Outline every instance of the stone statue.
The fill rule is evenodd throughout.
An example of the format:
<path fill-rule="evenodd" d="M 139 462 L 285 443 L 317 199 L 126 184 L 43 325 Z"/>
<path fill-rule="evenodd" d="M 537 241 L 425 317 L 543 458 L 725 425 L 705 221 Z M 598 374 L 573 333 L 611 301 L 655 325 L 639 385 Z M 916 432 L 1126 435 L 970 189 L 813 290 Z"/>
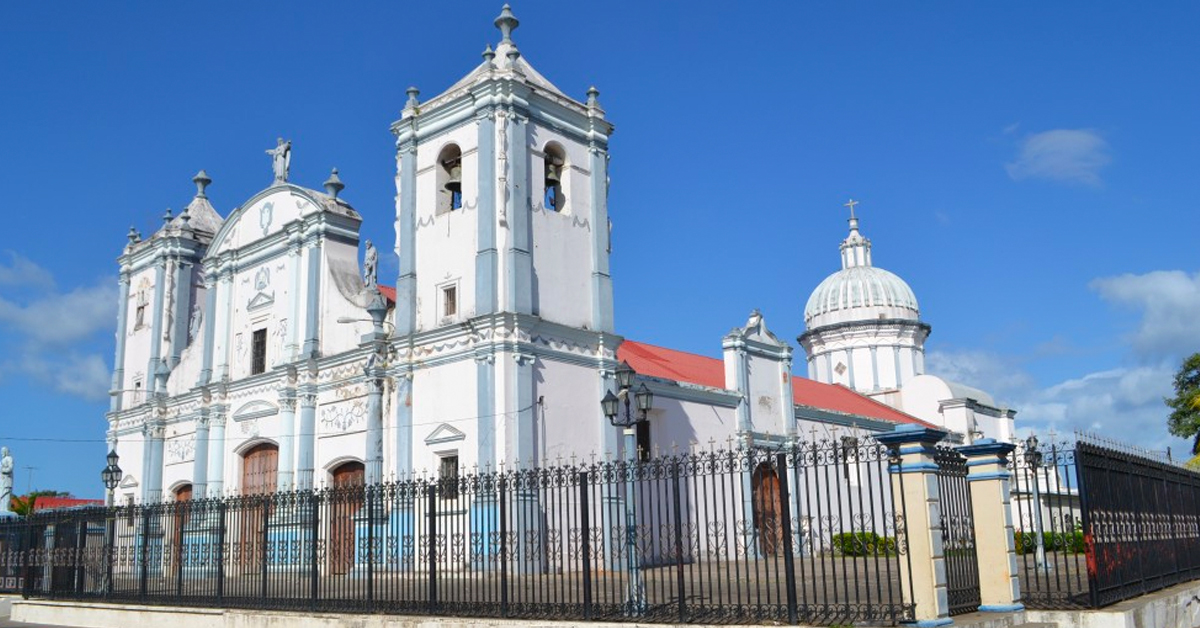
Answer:
<path fill-rule="evenodd" d="M 201 329 L 202 321 L 202 310 L 199 304 L 195 304 L 192 310 L 189 328 L 189 341 L 194 341 L 197 339 Z"/>
<path fill-rule="evenodd" d="M 378 254 L 377 250 L 371 241 L 367 239 L 364 260 L 363 280 L 366 287 L 373 287 L 377 286 L 377 276 Z"/>
<path fill-rule="evenodd" d="M 11 512 L 9 508 L 10 500 L 13 495 L 13 474 L 14 464 L 8 448 L 3 446 L 0 450 L 0 515 Z"/>
<path fill-rule="evenodd" d="M 290 141 L 285 142 L 282 138 L 277 138 L 277 148 L 266 150 L 266 153 L 272 156 L 273 164 L 274 179 L 275 183 L 282 183 L 287 181 L 290 164 Z"/>

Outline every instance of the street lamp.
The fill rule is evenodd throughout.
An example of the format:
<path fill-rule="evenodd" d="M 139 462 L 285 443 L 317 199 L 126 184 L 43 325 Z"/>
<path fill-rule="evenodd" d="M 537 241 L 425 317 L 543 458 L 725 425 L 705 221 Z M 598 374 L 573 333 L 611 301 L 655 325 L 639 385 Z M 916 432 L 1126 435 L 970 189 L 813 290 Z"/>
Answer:
<path fill-rule="evenodd" d="M 119 457 L 114 448 L 106 457 L 107 465 L 101 472 L 102 480 L 107 490 L 107 501 L 109 506 L 113 505 L 114 492 L 118 485 L 122 477 L 122 471 L 118 464 Z"/>
<path fill-rule="evenodd" d="M 628 586 L 626 602 L 626 615 L 639 616 L 644 614 L 646 609 L 646 598 L 639 560 L 636 556 L 637 523 L 635 503 L 635 488 L 633 467 L 637 460 L 637 425 L 644 421 L 653 404 L 653 395 L 643 382 L 635 391 L 631 391 L 636 371 L 624 360 L 615 371 L 615 380 L 621 392 L 614 394 L 610 389 L 601 401 L 603 413 L 614 427 L 622 427 L 625 438 L 626 480 L 626 547 L 628 579 Z M 624 398 L 624 413 L 620 412 L 621 398 Z"/>
<path fill-rule="evenodd" d="M 1036 552 L 1035 559 L 1037 568 L 1050 571 L 1046 559 L 1043 536 L 1042 506 L 1040 496 L 1040 486 L 1039 471 L 1043 462 L 1043 454 L 1038 447 L 1039 441 L 1035 435 L 1030 435 L 1025 442 L 1024 458 L 1027 466 L 1032 472 L 1032 486 Z"/>
<path fill-rule="evenodd" d="M 110 594 L 113 581 L 113 552 L 115 544 L 115 515 L 113 508 L 115 504 L 114 493 L 122 477 L 122 471 L 118 463 L 120 458 L 113 447 L 106 458 L 107 465 L 102 469 L 101 476 L 107 491 L 108 518 L 106 528 L 105 548 L 106 552 L 106 573 L 105 592 Z"/>

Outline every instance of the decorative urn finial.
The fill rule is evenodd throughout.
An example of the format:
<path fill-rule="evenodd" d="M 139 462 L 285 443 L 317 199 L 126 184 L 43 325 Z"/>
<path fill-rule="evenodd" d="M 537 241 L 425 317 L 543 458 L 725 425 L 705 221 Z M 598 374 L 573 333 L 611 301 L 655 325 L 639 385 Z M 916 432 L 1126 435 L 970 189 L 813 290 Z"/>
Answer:
<path fill-rule="evenodd" d="M 513 15 L 510 5 L 506 3 L 503 5 L 501 13 L 494 21 L 495 26 L 501 31 L 502 37 L 501 44 L 514 44 L 511 36 L 513 31 L 519 26 L 519 20 Z"/>
<path fill-rule="evenodd" d="M 495 53 L 490 44 L 487 44 L 482 54 L 482 57 L 487 64 L 492 64 L 495 57 Z"/>
<path fill-rule="evenodd" d="M 173 218 L 172 210 L 169 206 L 164 213 L 162 217 L 164 225 L 169 224 Z"/>
<path fill-rule="evenodd" d="M 206 193 L 206 188 L 212 181 L 202 168 L 192 179 L 197 188 L 196 198 L 207 198 Z"/>
<path fill-rule="evenodd" d="M 589 108 L 594 108 L 599 107 L 598 97 L 600 93 L 598 89 L 594 86 L 592 86 L 586 91 L 587 99 L 586 103 Z"/>
<path fill-rule="evenodd" d="M 338 168 L 333 168 L 330 176 L 323 184 L 326 191 L 332 198 L 337 199 L 339 194 L 345 187 L 345 186 L 338 176 Z"/>
<path fill-rule="evenodd" d="M 129 245 L 135 244 L 141 241 L 141 234 L 132 224 L 127 234 Z"/>

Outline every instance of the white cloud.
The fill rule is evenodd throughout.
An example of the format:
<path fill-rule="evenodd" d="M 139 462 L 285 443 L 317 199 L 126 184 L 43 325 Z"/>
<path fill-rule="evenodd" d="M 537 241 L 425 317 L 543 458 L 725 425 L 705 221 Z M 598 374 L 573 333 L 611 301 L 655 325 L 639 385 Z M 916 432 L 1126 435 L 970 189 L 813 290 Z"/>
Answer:
<path fill-rule="evenodd" d="M 0 286 L 10 286 L 29 285 L 50 288 L 54 288 L 54 280 L 51 273 L 28 259 L 15 252 L 7 251 L 10 260 L 8 264 L 0 263 Z"/>
<path fill-rule="evenodd" d="M 1098 172 L 1111 162 L 1109 144 L 1093 129 L 1056 129 L 1027 136 L 1020 144 L 1020 151 L 1015 161 L 1005 165 L 1010 177 L 1015 180 L 1030 178 L 1098 186 L 1103 183 Z"/>
<path fill-rule="evenodd" d="M 116 281 L 110 278 L 91 286 L 78 288 L 66 293 L 53 292 L 41 295 L 23 304 L 0 297 L 0 323 L 4 323 L 27 339 L 40 345 L 57 346 L 66 346 L 90 336 L 100 330 L 114 328 L 118 295 Z"/>
<path fill-rule="evenodd" d="M 982 350 L 937 350 L 928 352 L 926 356 L 926 371 L 944 378 L 983 390 L 1002 402 L 1011 396 L 1023 394 L 1036 385 L 1031 375 L 1019 367 L 1015 360 Z"/>
<path fill-rule="evenodd" d="M 1128 338 L 1135 355 L 1143 359 L 1178 359 L 1200 350 L 1200 282 L 1200 273 L 1190 275 L 1182 271 L 1155 271 L 1139 275 L 1127 274 L 1093 280 L 1089 285 L 1104 300 L 1111 304 L 1140 310 L 1142 315 L 1137 328 Z"/>
<path fill-rule="evenodd" d="M 95 401 L 106 399 L 110 377 L 109 366 L 104 357 L 94 351 L 95 341 L 114 329 L 118 295 L 116 280 L 110 277 L 65 292 L 57 291 L 52 273 L 18 254 L 10 252 L 11 264 L 0 264 L 0 285 L 35 285 L 42 288 L 34 292 L 16 291 L 0 296 L 0 355 L 5 356 L 0 366 L 0 377 L 24 376 L 63 393 Z"/>

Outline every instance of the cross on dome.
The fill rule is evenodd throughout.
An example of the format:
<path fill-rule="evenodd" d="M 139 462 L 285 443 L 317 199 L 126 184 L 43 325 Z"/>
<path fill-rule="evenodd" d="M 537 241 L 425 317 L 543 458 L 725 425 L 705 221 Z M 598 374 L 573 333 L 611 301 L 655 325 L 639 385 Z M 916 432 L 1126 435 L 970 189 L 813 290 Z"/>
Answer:
<path fill-rule="evenodd" d="M 856 204 L 857 205 L 861 203 L 851 198 L 848 202 L 843 205 L 849 208 L 850 212 L 850 216 L 853 221 L 855 218 L 855 214 L 854 212 Z"/>

